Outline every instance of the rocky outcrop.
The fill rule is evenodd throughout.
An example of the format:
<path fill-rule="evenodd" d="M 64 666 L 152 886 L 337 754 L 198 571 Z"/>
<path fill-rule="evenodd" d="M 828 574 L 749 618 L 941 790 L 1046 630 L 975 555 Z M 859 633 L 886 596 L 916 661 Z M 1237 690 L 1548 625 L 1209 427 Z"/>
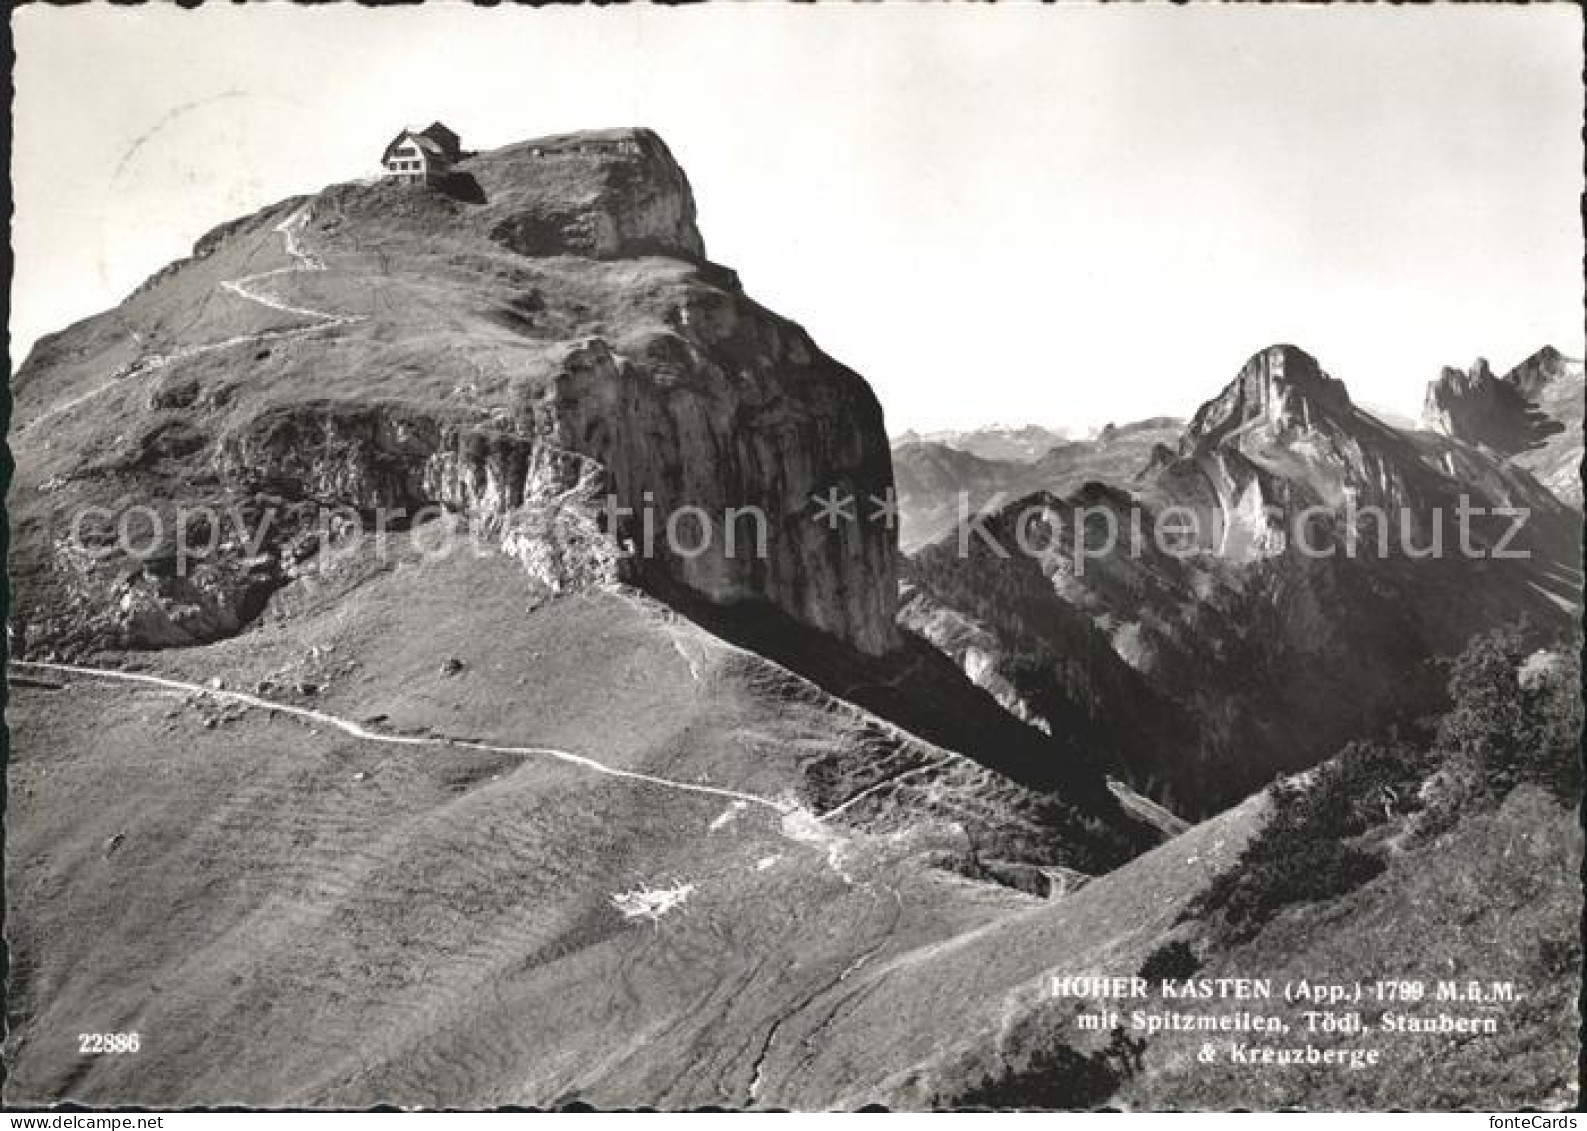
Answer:
<path fill-rule="evenodd" d="M 455 515 L 465 519 L 469 538 L 484 539 L 520 561 L 532 579 L 554 594 L 618 579 L 617 552 L 602 526 L 607 488 L 605 470 L 597 461 L 530 436 L 507 434 L 418 412 L 407 406 L 323 401 L 268 410 L 222 440 L 215 453 L 219 473 L 245 491 L 328 506 L 367 533 L 405 529 L 414 523 Z"/>
<path fill-rule="evenodd" d="M 1535 400 L 1543 396 L 1545 392 L 1556 386 L 1581 380 L 1581 362 L 1568 358 L 1552 345 L 1543 347 L 1520 363 L 1504 376 L 1504 380 L 1515 388 L 1526 399 Z"/>
<path fill-rule="evenodd" d="M 459 173 L 476 178 L 496 219 L 489 229 L 489 238 L 522 255 L 539 256 L 569 254 L 605 259 L 639 255 L 663 255 L 703 261 L 704 245 L 695 223 L 695 204 L 687 178 L 661 139 L 649 129 L 624 129 L 563 135 L 505 147 L 462 165 Z"/>
<path fill-rule="evenodd" d="M 588 454 L 608 469 L 612 491 L 626 512 L 617 530 L 636 576 L 664 585 L 674 584 L 717 604 L 761 600 L 870 654 L 879 656 L 896 646 L 897 549 L 895 531 L 872 514 L 893 485 L 879 405 L 860 378 L 820 354 L 802 331 L 741 300 L 697 290 L 680 305 L 676 329 L 633 342 L 621 354 L 597 339 L 575 349 L 533 411 L 559 445 Z M 851 520 L 820 522 L 814 498 L 831 492 L 850 501 Z"/>
<path fill-rule="evenodd" d="M 576 498 L 579 531 L 599 525 L 623 555 L 624 576 L 662 590 L 675 587 L 717 604 L 763 601 L 874 656 L 895 648 L 896 546 L 892 529 L 869 514 L 892 486 L 879 406 L 861 379 L 822 355 L 803 333 L 738 296 L 699 286 L 680 297 L 675 329 L 629 339 L 621 351 L 595 337 L 560 348 L 553 379 L 519 404 L 509 430 L 492 430 L 403 404 L 316 402 L 273 408 L 250 418 L 224 439 L 217 453 L 221 473 L 252 490 L 292 492 L 365 511 L 399 511 L 409 518 L 431 504 L 507 526 L 556 504 L 572 520 Z M 813 497 L 832 490 L 850 499 L 854 521 L 818 522 Z M 599 489 L 572 491 L 588 472 Z M 569 561 L 560 574 L 582 572 Z"/>

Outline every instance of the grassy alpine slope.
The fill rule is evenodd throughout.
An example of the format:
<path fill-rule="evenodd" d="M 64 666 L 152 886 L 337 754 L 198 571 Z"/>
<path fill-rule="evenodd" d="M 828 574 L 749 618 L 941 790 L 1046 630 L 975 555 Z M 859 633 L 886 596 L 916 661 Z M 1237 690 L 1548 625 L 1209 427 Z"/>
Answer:
<path fill-rule="evenodd" d="M 988 828 L 984 769 L 919 742 L 635 594 L 533 595 L 510 559 L 344 563 L 343 577 L 286 591 L 254 631 L 208 646 L 116 661 L 196 685 L 186 694 L 43 671 L 65 687 L 15 690 L 10 889 L 15 975 L 9 1098 L 179 1104 L 547 1104 L 578 1098 L 601 1104 L 831 1104 L 850 1094 L 922 1102 L 899 1083 L 913 1063 L 995 1028 L 1001 994 L 1028 995 L 1058 954 L 1047 936 L 1088 928 L 1050 918 L 1063 904 L 962 875 L 981 847 L 1007 833 L 1008 808 Z M 448 744 L 391 747 L 223 697 L 232 689 L 358 722 L 380 733 L 562 749 L 622 770 L 751 793 L 780 809 L 596 774 L 550 757 L 507 756 Z M 819 814 L 868 783 L 833 780 L 842 768 L 867 775 L 916 771 L 881 829 Z M 79 1058 L 77 1031 L 139 1031 L 137 1058 Z M 655 920 L 623 913 L 645 891 L 683 894 Z"/>

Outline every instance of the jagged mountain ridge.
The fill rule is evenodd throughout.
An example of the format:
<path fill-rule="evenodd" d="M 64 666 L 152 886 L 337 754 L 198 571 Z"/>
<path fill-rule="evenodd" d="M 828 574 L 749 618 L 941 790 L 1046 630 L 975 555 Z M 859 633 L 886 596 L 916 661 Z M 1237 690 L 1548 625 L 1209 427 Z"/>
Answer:
<path fill-rule="evenodd" d="M 1295 518 L 1311 506 L 1333 511 L 1380 509 L 1393 513 L 1417 544 L 1428 544 L 1434 515 L 1453 515 L 1462 493 L 1473 488 L 1484 506 L 1524 506 L 1536 511 L 1538 528 L 1560 526 L 1564 507 L 1526 476 L 1507 476 L 1467 445 L 1452 444 L 1436 451 L 1388 426 L 1354 405 L 1344 384 L 1326 373 L 1309 353 L 1284 344 L 1255 353 L 1223 392 L 1198 410 L 1173 454 L 1159 450 L 1145 479 L 1144 496 L 1160 505 L 1192 506 L 1201 529 L 1219 557 L 1240 561 L 1280 550 Z"/>
<path fill-rule="evenodd" d="M 1582 500 L 1581 474 L 1583 401 L 1587 395 L 1582 361 L 1567 358 L 1552 346 L 1545 346 L 1501 377 L 1495 377 L 1486 359 L 1480 357 L 1467 371 L 1446 366 L 1438 379 L 1427 387 L 1422 427 L 1466 442 L 1490 448 L 1531 473 L 1564 501 L 1580 507 Z"/>
<path fill-rule="evenodd" d="M 1354 737 L 1412 720 L 1437 706 L 1443 687 L 1431 659 L 1454 654 L 1475 632 L 1525 615 L 1543 639 L 1570 631 L 1580 604 L 1579 516 L 1522 470 L 1455 438 L 1401 434 L 1354 406 L 1345 387 L 1296 346 L 1275 346 L 1255 354 L 1221 393 L 1202 406 L 1174 445 L 1158 444 L 1139 478 L 1122 486 L 1093 483 L 1065 494 L 1039 493 L 1014 502 L 981 524 L 999 546 L 1014 548 L 1021 533 L 1056 552 L 1000 558 L 980 537 L 969 537 L 970 562 L 959 555 L 961 530 L 914 554 L 907 573 L 938 603 L 974 619 L 984 635 L 967 670 L 1017 712 L 1039 721 L 1057 685 L 1071 702 L 1095 702 L 1120 681 L 1112 666 L 1121 661 L 1145 678 L 1162 703 L 1135 720 L 1115 721 L 1098 737 L 1137 786 L 1191 814 L 1218 809 L 1282 771 L 1305 768 Z M 1481 560 L 1461 556 L 1455 522 L 1462 497 L 1480 508 L 1525 508 L 1529 517 L 1508 551 L 1531 555 L 1516 562 L 1485 557 L 1508 538 L 1513 518 L 1483 515 L 1470 520 L 1470 538 Z M 1032 637 L 1031 626 L 1064 623 L 1054 604 L 1078 612 L 1112 643 L 1112 656 L 1075 648 L 1072 627 Z M 1173 507 L 1176 530 L 1189 520 L 1196 535 L 1184 553 L 1164 553 L 1158 522 Z M 1139 740 L 1155 728 L 1179 729 L 1184 738 L 1171 746 Z M 1404 551 L 1429 548 L 1440 530 L 1444 553 L 1417 559 Z M 937 643 L 963 659 L 967 652 L 940 630 Z M 1099 549 L 1108 527 L 1123 533 L 1106 553 Z M 1333 554 L 1305 554 L 1298 537 Z"/>

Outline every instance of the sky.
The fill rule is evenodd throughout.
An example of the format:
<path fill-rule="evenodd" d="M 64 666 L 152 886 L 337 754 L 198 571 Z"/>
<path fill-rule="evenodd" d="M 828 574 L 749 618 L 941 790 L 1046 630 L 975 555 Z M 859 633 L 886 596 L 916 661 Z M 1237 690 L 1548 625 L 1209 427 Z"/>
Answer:
<path fill-rule="evenodd" d="M 444 119 L 477 149 L 575 129 L 644 124 L 659 131 L 691 178 L 709 256 L 736 269 L 753 297 L 803 325 L 826 351 L 866 376 L 883 403 L 890 431 L 1031 422 L 1080 429 L 1157 414 L 1189 415 L 1264 345 L 1289 341 L 1307 349 L 1362 402 L 1413 417 L 1439 367 L 1487 356 L 1499 373 L 1546 343 L 1582 357 L 1581 15 L 1575 4 L 1394 6 L 774 5 L 521 9 L 434 2 L 419 8 L 271 5 L 25 7 L 15 13 L 13 369 L 37 336 L 112 305 L 215 225 L 288 196 L 374 172 L 381 147 L 400 126 Z"/>

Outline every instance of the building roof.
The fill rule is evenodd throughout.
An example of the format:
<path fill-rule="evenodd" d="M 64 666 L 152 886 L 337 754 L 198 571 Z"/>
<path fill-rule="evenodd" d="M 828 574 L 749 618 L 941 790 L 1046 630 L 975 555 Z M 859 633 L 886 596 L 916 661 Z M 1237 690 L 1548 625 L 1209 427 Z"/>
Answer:
<path fill-rule="evenodd" d="M 438 121 L 423 130 L 404 128 L 385 148 L 381 157 L 382 164 L 390 160 L 395 149 L 406 141 L 411 141 L 422 150 L 428 157 L 446 162 L 455 162 L 461 158 L 458 135 Z"/>
<path fill-rule="evenodd" d="M 460 151 L 460 135 L 439 121 L 435 121 L 419 133 L 431 138 L 440 144 L 443 150 L 455 155 Z"/>

